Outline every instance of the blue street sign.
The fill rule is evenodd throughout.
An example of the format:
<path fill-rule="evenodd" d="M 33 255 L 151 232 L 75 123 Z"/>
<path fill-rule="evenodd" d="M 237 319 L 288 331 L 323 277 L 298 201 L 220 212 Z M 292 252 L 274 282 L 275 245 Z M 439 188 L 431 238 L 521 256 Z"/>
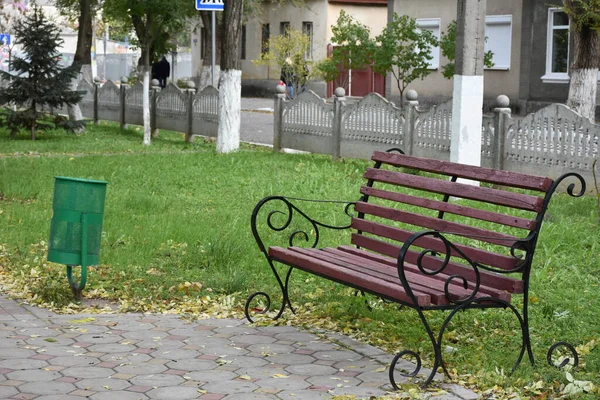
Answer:
<path fill-rule="evenodd" d="M 0 43 L 2 43 L 4 45 L 10 45 L 11 43 L 11 35 L 9 34 L 0 34 Z"/>
<path fill-rule="evenodd" d="M 224 9 L 224 5 L 223 0 L 196 0 L 196 8 L 197 10 L 206 11 L 223 11 Z"/>

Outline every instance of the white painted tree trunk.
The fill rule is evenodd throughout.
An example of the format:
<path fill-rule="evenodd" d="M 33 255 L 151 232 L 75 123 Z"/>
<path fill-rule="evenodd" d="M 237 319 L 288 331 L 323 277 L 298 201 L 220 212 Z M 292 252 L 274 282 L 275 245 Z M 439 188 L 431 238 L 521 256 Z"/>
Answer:
<path fill-rule="evenodd" d="M 211 66 L 203 66 L 200 76 L 200 81 L 197 90 L 200 91 L 204 89 L 212 83 L 211 75 L 212 77 L 211 70 Z M 219 88 L 220 70 L 220 65 L 215 65 L 215 75 L 214 82 L 215 82 L 214 86 Z"/>
<path fill-rule="evenodd" d="M 595 117 L 595 110 L 597 87 L 598 68 L 578 68 L 571 71 L 569 91 L 567 105 L 569 107 L 594 123 Z"/>
<path fill-rule="evenodd" d="M 150 72 L 148 68 L 144 68 L 143 75 L 143 126 L 144 130 L 143 139 L 143 145 L 150 145 L 151 143 L 150 105 Z"/>
<path fill-rule="evenodd" d="M 227 70 L 221 72 L 221 78 L 219 87 L 218 124 L 217 149 L 217 153 L 227 153 L 239 150 L 240 134 L 241 106 L 241 78 L 242 72 L 239 70 Z"/>
<path fill-rule="evenodd" d="M 78 85 L 81 79 L 86 79 L 90 83 L 92 83 L 91 65 L 83 64 L 81 68 L 79 76 L 71 81 L 71 90 L 77 90 Z M 79 104 L 74 104 L 76 105 L 68 106 L 67 108 L 69 119 L 72 121 L 83 121 L 83 116 Z M 85 131 L 85 127 L 79 127 L 81 128 L 75 129 L 75 133 L 79 134 Z"/>

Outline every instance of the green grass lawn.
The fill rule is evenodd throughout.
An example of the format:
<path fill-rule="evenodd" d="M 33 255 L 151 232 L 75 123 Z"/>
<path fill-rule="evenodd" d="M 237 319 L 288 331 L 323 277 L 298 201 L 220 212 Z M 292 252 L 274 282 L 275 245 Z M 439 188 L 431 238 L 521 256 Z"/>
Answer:
<path fill-rule="evenodd" d="M 141 130 L 120 131 L 116 125 L 101 123 L 79 137 L 57 131 L 39 134 L 40 140 L 31 143 L 25 136 L 10 141 L 6 132 L 0 131 L 0 264 L 4 290 L 34 303 L 75 311 L 63 266 L 45 262 L 55 175 L 108 181 L 100 267 L 91 267 L 84 296 L 117 301 L 121 310 L 170 311 L 193 315 L 206 315 L 217 312 L 240 316 L 246 296 L 257 290 L 268 291 L 274 302 L 281 302 L 274 277 L 255 243 L 250 230 L 250 215 L 255 204 L 263 197 L 274 194 L 321 199 L 356 200 L 367 161 L 347 160 L 333 164 L 327 156 L 278 154 L 264 148 L 243 145 L 239 153 L 218 155 L 213 145 L 198 138 L 194 144 L 184 144 L 183 135 L 164 131 L 149 148 L 142 145 Z M 531 281 L 530 316 L 537 370 L 523 363 L 513 376 L 507 376 L 518 351 L 519 333 L 514 316 L 500 310 L 464 312 L 459 315 L 448 330 L 443 342 L 457 350 L 447 356 L 448 367 L 458 382 L 501 396 L 514 392 L 540 399 L 557 397 L 568 383 L 565 372 L 546 366 L 545 357 L 549 345 L 563 339 L 578 346 L 582 363 L 573 373 L 574 378 L 600 385 L 600 314 L 598 307 L 600 296 L 600 234 L 594 197 L 574 198 L 560 194 L 554 197 L 540 237 Z M 301 272 L 293 272 L 290 287 L 292 300 L 298 310 L 296 317 L 287 312 L 279 322 L 340 331 L 395 352 L 405 348 L 422 351 L 425 360 L 432 360 L 431 350 L 415 311 L 367 297 L 371 310 L 353 291 Z M 343 213 L 334 205 L 318 204 L 310 207 L 311 211 L 337 225 L 344 222 Z M 348 232 L 335 232 L 323 241 L 333 244 L 346 239 Z M 440 326 L 445 313 L 428 313 L 434 326 Z M 577 395 L 573 398 L 599 398 L 598 390 Z"/>

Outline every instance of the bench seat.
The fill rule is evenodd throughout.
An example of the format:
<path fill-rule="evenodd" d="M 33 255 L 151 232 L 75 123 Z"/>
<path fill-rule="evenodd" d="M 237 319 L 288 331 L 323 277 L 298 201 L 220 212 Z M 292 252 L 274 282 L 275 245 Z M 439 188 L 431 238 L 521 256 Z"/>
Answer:
<path fill-rule="evenodd" d="M 274 260 L 341 283 L 407 305 L 411 305 L 412 301 L 405 291 L 398 277 L 397 261 L 391 258 L 370 253 L 366 251 L 345 246 L 321 249 L 293 247 L 285 248 L 274 246 L 269 248 L 269 254 Z M 424 308 L 439 306 L 452 306 L 445 293 L 445 282 L 449 279 L 450 275 L 442 273 L 431 276 L 425 276 L 419 273 L 417 265 L 405 264 L 406 275 L 420 306 Z M 511 293 L 482 284 L 479 288 L 479 293 L 495 298 L 510 302 Z M 457 280 L 450 283 L 450 299 L 459 300 L 470 295 L 472 290 L 465 289 Z M 490 280 L 501 279 L 514 282 L 514 287 L 521 287 L 520 280 L 502 276 L 489 272 L 482 271 L 481 275 L 486 275 Z M 460 266 L 468 273 L 469 268 Z"/>

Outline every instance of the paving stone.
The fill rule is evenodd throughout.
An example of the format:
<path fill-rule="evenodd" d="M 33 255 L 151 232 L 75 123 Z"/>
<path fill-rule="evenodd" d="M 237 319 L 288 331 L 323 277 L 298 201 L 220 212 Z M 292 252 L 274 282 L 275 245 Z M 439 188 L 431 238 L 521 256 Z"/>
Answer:
<path fill-rule="evenodd" d="M 232 394 L 227 396 L 222 400 L 268 400 L 277 399 L 276 395 L 272 395 L 260 393 L 242 393 L 240 394 Z"/>
<path fill-rule="evenodd" d="M 29 358 L 30 357 L 36 355 L 36 351 L 24 349 L 14 348 L 0 348 L 0 359 L 4 360 L 9 359 Z"/>
<path fill-rule="evenodd" d="M 72 355 L 68 356 L 57 356 L 51 359 L 49 362 L 52 365 L 64 366 L 65 367 L 80 366 L 84 365 L 89 366 L 99 363 L 98 358 L 85 356 L 79 356 Z"/>
<path fill-rule="evenodd" d="M 165 359 L 174 360 L 180 360 L 194 358 L 198 355 L 193 351 L 183 349 L 158 349 L 151 353 L 150 353 L 153 357 L 157 357 Z"/>
<path fill-rule="evenodd" d="M 29 382 L 19 386 L 18 388 L 21 393 L 28 393 L 40 395 L 63 394 L 67 394 L 71 392 L 77 388 L 72 384 L 64 382 L 49 381 L 49 382 L 43 381 L 45 382 Z"/>
<path fill-rule="evenodd" d="M 291 365 L 285 368 L 285 370 L 292 374 L 297 375 L 315 376 L 326 375 L 333 375 L 339 371 L 332 367 L 326 365 L 304 364 L 298 365 Z"/>
<path fill-rule="evenodd" d="M 185 375 L 192 380 L 208 383 L 211 382 L 229 381 L 234 379 L 239 376 L 238 374 L 230 371 L 218 370 L 208 370 L 206 371 L 197 371 L 189 372 Z"/>
<path fill-rule="evenodd" d="M 246 347 L 247 350 L 254 353 L 261 354 L 265 353 L 273 355 L 274 354 L 287 354 L 291 353 L 297 349 L 289 345 L 283 345 L 275 343 L 269 344 L 253 344 Z"/>
<path fill-rule="evenodd" d="M 298 391 L 284 391 L 280 392 L 276 395 L 278 399 L 285 400 L 290 400 L 294 399 L 303 400 L 320 400 L 332 397 L 326 391 L 325 393 L 317 391 L 309 390 L 300 390 Z"/>
<path fill-rule="evenodd" d="M 15 370 L 37 369 L 42 368 L 48 366 L 48 362 L 41 360 L 37 360 L 29 358 L 30 359 L 24 359 L 18 358 L 20 359 L 13 359 L 5 360 L 0 362 L 0 368 L 9 368 Z"/>
<path fill-rule="evenodd" d="M 300 332 L 296 331 L 296 332 L 290 331 L 292 332 L 285 332 L 274 335 L 279 340 L 290 340 L 288 341 L 307 343 L 314 341 L 317 337 L 314 334 L 305 332 Z"/>
<path fill-rule="evenodd" d="M 230 337 L 231 341 L 237 344 L 263 344 L 276 342 L 276 339 L 274 337 L 259 335 L 238 335 Z"/>
<path fill-rule="evenodd" d="M 166 363 L 167 367 L 175 369 L 191 371 L 197 371 L 215 369 L 218 365 L 218 363 L 214 361 L 192 358 L 190 359 L 183 359 L 174 361 L 170 361 Z"/>
<path fill-rule="evenodd" d="M 311 376 L 306 380 L 313 385 L 318 386 L 324 386 L 334 388 L 339 386 L 337 385 L 348 386 L 346 385 L 357 386 L 363 382 L 361 380 L 351 377 L 341 377 L 329 375 L 324 375 L 320 376 Z"/>
<path fill-rule="evenodd" d="M 299 354 L 275 354 L 268 357 L 268 360 L 273 363 L 276 363 L 284 365 L 295 365 L 310 364 L 316 360 L 312 356 Z"/>
<path fill-rule="evenodd" d="M 441 387 L 464 400 L 475 400 L 480 398 L 481 397 L 477 394 L 458 385 L 454 384 L 445 384 Z"/>
<path fill-rule="evenodd" d="M 92 367 L 73 367 L 66 369 L 60 372 L 65 376 L 70 376 L 83 379 L 102 378 L 107 378 L 113 374 L 113 372 L 111 369 L 96 367 L 90 366 Z"/>
<path fill-rule="evenodd" d="M 239 393 L 250 393 L 259 388 L 257 385 L 251 382 L 245 381 L 237 381 L 224 381 L 214 382 L 208 383 L 202 386 L 202 389 L 212 393 L 232 394 Z"/>
<path fill-rule="evenodd" d="M 270 363 L 263 358 L 256 357 L 238 356 L 233 357 L 227 357 L 220 360 L 227 361 L 229 365 L 236 368 L 243 367 L 258 367 L 263 366 Z"/>
<path fill-rule="evenodd" d="M 127 352 L 131 352 L 135 350 L 136 346 L 130 344 L 114 343 L 108 344 L 100 344 L 91 346 L 87 349 L 90 351 L 106 353 Z"/>
<path fill-rule="evenodd" d="M 82 397 L 69 394 L 70 395 L 59 394 L 61 395 L 43 395 L 39 397 L 36 397 L 35 400 L 82 400 Z"/>
<path fill-rule="evenodd" d="M 123 391 L 112 391 L 110 392 L 102 392 L 94 394 L 89 397 L 92 400 L 116 400 L 114 399 L 123 400 L 145 400 L 150 398 L 144 394 L 140 393 Z"/>
<path fill-rule="evenodd" d="M 317 359 L 323 360 L 334 361 L 349 361 L 351 362 L 360 360 L 364 357 L 352 351 L 342 350 L 332 350 L 330 351 L 323 351 L 315 352 L 312 356 Z"/>
<path fill-rule="evenodd" d="M 127 388 L 132 385 L 128 382 L 123 380 L 106 378 L 98 378 L 94 379 L 83 379 L 75 383 L 78 388 L 88 390 L 99 392 L 100 391 L 113 390 L 122 390 Z"/>
<path fill-rule="evenodd" d="M 280 378 L 269 378 L 265 379 L 261 379 L 253 383 L 262 388 L 274 388 L 282 390 L 298 390 L 305 389 L 311 386 L 311 384 L 305 381 L 300 379 Z"/>
<path fill-rule="evenodd" d="M 151 375 L 139 375 L 129 381 L 136 385 L 141 386 L 162 387 L 171 386 L 175 386 L 179 385 L 185 381 L 181 376 L 177 375 L 165 374 L 153 374 Z"/>
<path fill-rule="evenodd" d="M 10 386 L 0 386 L 0 398 L 8 398 L 18 393 L 18 392 L 17 388 Z"/>
<path fill-rule="evenodd" d="M 134 364 L 122 365 L 114 368 L 114 370 L 120 373 L 136 375 L 143 375 L 156 374 L 164 372 L 168 368 L 162 364 L 156 364 L 142 363 L 140 364 Z"/>
<path fill-rule="evenodd" d="M 22 370 L 16 371 L 6 374 L 6 378 L 10 379 L 26 381 L 50 381 L 61 377 L 60 373 L 53 371 L 48 371 L 36 369 L 34 370 Z"/>
<path fill-rule="evenodd" d="M 378 388 L 367 387 L 365 386 L 359 386 L 357 387 L 347 387 L 337 388 L 337 387 L 330 391 L 330 394 L 337 395 L 349 395 L 369 397 L 370 396 L 382 396 L 387 392 Z"/>
<path fill-rule="evenodd" d="M 169 400 L 178 400 L 197 399 L 199 395 L 198 389 L 193 387 L 177 386 L 172 386 L 168 387 L 154 389 L 146 393 L 147 396 L 152 399 Z"/>
<path fill-rule="evenodd" d="M 93 344 L 97 344 L 114 343 L 123 339 L 119 336 L 107 334 L 85 334 L 77 337 L 78 342 L 83 342 Z"/>

